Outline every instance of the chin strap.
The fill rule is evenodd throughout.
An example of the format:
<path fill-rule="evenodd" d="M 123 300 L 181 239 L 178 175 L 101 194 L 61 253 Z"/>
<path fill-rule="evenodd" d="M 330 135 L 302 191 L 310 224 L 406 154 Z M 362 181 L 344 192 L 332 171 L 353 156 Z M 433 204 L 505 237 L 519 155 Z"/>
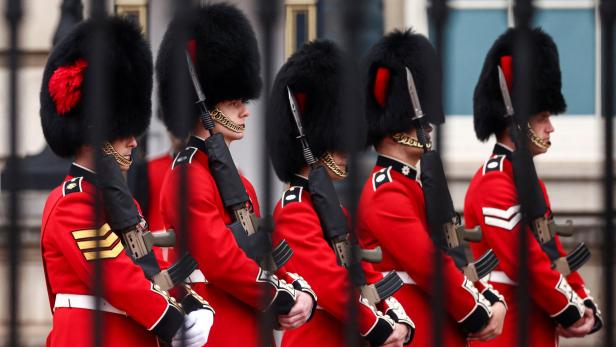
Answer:
<path fill-rule="evenodd" d="M 544 140 L 537 135 L 532 129 L 530 125 L 531 124 L 527 124 L 528 128 L 527 135 L 532 144 L 533 144 L 543 150 L 547 150 L 551 146 L 551 142 L 548 140 Z"/>
<path fill-rule="evenodd" d="M 347 170 L 343 170 L 341 167 L 336 164 L 331 154 L 332 153 L 326 152 L 324 156 L 321 158 L 321 162 L 322 162 L 337 176 L 341 178 L 345 178 L 349 175 Z"/>
<path fill-rule="evenodd" d="M 397 143 L 410 147 L 422 149 L 424 149 L 424 147 L 417 138 L 414 138 L 406 134 L 402 133 L 397 133 L 393 135 L 392 134 L 392 139 Z M 432 143 L 427 141 L 426 145 L 426 149 L 431 149 L 432 147 Z"/>
<path fill-rule="evenodd" d="M 216 107 L 210 111 L 210 116 L 211 114 L 212 119 L 224 127 L 236 133 L 243 133 L 245 130 L 245 125 L 238 124 L 233 121 L 226 115 Z"/>
<path fill-rule="evenodd" d="M 132 164 L 132 159 L 127 159 L 116 151 L 116 149 L 109 142 L 105 142 L 102 146 L 103 153 L 107 155 L 112 155 L 120 167 L 121 170 L 126 171 L 129 169 Z"/>

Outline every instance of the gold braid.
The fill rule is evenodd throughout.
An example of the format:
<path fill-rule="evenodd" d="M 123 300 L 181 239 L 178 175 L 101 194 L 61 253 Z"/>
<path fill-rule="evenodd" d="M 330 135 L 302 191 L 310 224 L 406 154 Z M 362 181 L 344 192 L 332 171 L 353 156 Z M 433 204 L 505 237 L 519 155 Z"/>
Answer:
<path fill-rule="evenodd" d="M 392 134 L 392 139 L 396 142 L 403 145 L 411 147 L 423 149 L 423 147 L 419 141 L 419 140 L 403 133 L 397 133 L 393 135 Z M 429 149 L 431 149 L 433 143 L 429 142 L 425 145 Z"/>
<path fill-rule="evenodd" d="M 109 155 L 113 155 L 113 156 L 118 164 L 122 170 L 127 171 L 130 167 L 132 163 L 132 159 L 127 159 L 123 156 L 119 154 L 116 150 L 109 142 L 105 142 L 102 146 L 102 151 L 103 149 L 104 154 Z"/>
<path fill-rule="evenodd" d="M 337 176 L 341 178 L 345 178 L 348 176 L 348 172 L 339 167 L 335 162 L 332 156 L 329 152 L 326 152 L 324 156 L 321 159 L 322 162 Z"/>
<path fill-rule="evenodd" d="M 230 119 L 221 111 L 216 107 L 210 111 L 211 116 L 213 120 L 220 124 L 224 127 L 236 133 L 243 133 L 245 129 L 245 125 L 241 125 L 234 122 Z"/>
<path fill-rule="evenodd" d="M 538 147 L 543 150 L 547 150 L 551 146 L 551 142 L 549 140 L 547 141 L 540 138 L 532 129 L 529 123 L 528 125 L 528 129 L 527 134 L 529 139 L 532 143 Z"/>

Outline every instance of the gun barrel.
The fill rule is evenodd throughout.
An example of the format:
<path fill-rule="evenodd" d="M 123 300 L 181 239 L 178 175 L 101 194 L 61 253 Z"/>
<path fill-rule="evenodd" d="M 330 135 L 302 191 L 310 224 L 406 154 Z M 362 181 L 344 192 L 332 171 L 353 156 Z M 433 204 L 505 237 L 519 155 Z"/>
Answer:
<path fill-rule="evenodd" d="M 475 228 L 471 229 L 466 229 L 462 227 L 461 227 L 463 239 L 470 242 L 480 242 L 482 238 L 482 232 L 480 226 L 476 226 Z"/>
<path fill-rule="evenodd" d="M 365 261 L 372 263 L 377 263 L 381 261 L 382 259 L 382 251 L 380 247 L 377 247 L 373 249 L 360 249 L 360 254 L 359 258 Z"/>

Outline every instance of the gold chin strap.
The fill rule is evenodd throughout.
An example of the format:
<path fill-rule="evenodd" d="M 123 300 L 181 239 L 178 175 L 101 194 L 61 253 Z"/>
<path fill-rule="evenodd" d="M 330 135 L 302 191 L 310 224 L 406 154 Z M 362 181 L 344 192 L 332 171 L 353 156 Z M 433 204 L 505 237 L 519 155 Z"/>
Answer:
<path fill-rule="evenodd" d="M 113 155 L 121 170 L 127 171 L 130 167 L 132 163 L 132 159 L 127 159 L 123 156 L 118 153 L 115 149 L 109 142 L 105 142 L 102 146 L 102 149 L 105 155 Z"/>
<path fill-rule="evenodd" d="M 548 140 L 544 140 L 538 136 L 537 135 L 532 129 L 530 125 L 531 124 L 527 124 L 528 128 L 527 134 L 530 141 L 536 146 L 543 150 L 547 150 L 551 146 L 551 142 Z"/>
<path fill-rule="evenodd" d="M 224 127 L 236 133 L 243 133 L 245 129 L 245 125 L 241 125 L 234 122 L 232 120 L 216 107 L 210 112 L 210 113 L 213 120 L 220 124 Z"/>
<path fill-rule="evenodd" d="M 423 149 L 423 147 L 419 141 L 419 140 L 408 135 L 403 133 L 397 133 L 393 135 L 392 134 L 392 139 L 396 142 L 403 145 L 411 147 Z M 427 148 L 430 149 L 432 148 L 432 143 L 428 142 L 426 145 Z"/>
<path fill-rule="evenodd" d="M 321 159 L 322 162 L 337 176 L 341 178 L 345 178 L 348 176 L 348 172 L 339 167 L 335 162 L 332 156 L 329 152 L 326 152 L 324 156 Z"/>

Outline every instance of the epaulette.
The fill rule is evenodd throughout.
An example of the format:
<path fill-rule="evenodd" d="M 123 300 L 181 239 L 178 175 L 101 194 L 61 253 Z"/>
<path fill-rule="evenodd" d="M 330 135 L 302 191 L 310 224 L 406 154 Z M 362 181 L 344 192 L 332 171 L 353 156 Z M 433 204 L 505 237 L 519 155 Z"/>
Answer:
<path fill-rule="evenodd" d="M 198 149 L 195 147 L 186 147 L 186 148 L 179 152 L 173 162 L 172 167 L 172 171 L 176 166 L 184 164 L 189 164 L 193 161 L 192 160 Z"/>
<path fill-rule="evenodd" d="M 372 182 L 373 190 L 375 191 L 382 185 L 389 182 L 392 182 L 393 180 L 391 176 L 391 167 L 387 167 L 381 169 L 373 174 L 372 178 Z"/>
<path fill-rule="evenodd" d="M 70 180 L 64 182 L 63 184 L 62 191 L 62 195 L 65 196 L 72 193 L 78 192 L 82 192 L 82 183 L 83 177 L 75 177 Z"/>
<path fill-rule="evenodd" d="M 486 161 L 483 167 L 483 175 L 493 171 L 497 171 L 501 172 L 503 171 L 503 167 L 504 159 L 507 157 L 504 155 L 496 155 Z"/>
<path fill-rule="evenodd" d="M 303 187 L 299 186 L 293 186 L 288 189 L 288 190 L 284 192 L 281 201 L 281 207 L 284 208 L 287 204 L 295 202 L 302 202 L 301 198 L 303 191 Z"/>

